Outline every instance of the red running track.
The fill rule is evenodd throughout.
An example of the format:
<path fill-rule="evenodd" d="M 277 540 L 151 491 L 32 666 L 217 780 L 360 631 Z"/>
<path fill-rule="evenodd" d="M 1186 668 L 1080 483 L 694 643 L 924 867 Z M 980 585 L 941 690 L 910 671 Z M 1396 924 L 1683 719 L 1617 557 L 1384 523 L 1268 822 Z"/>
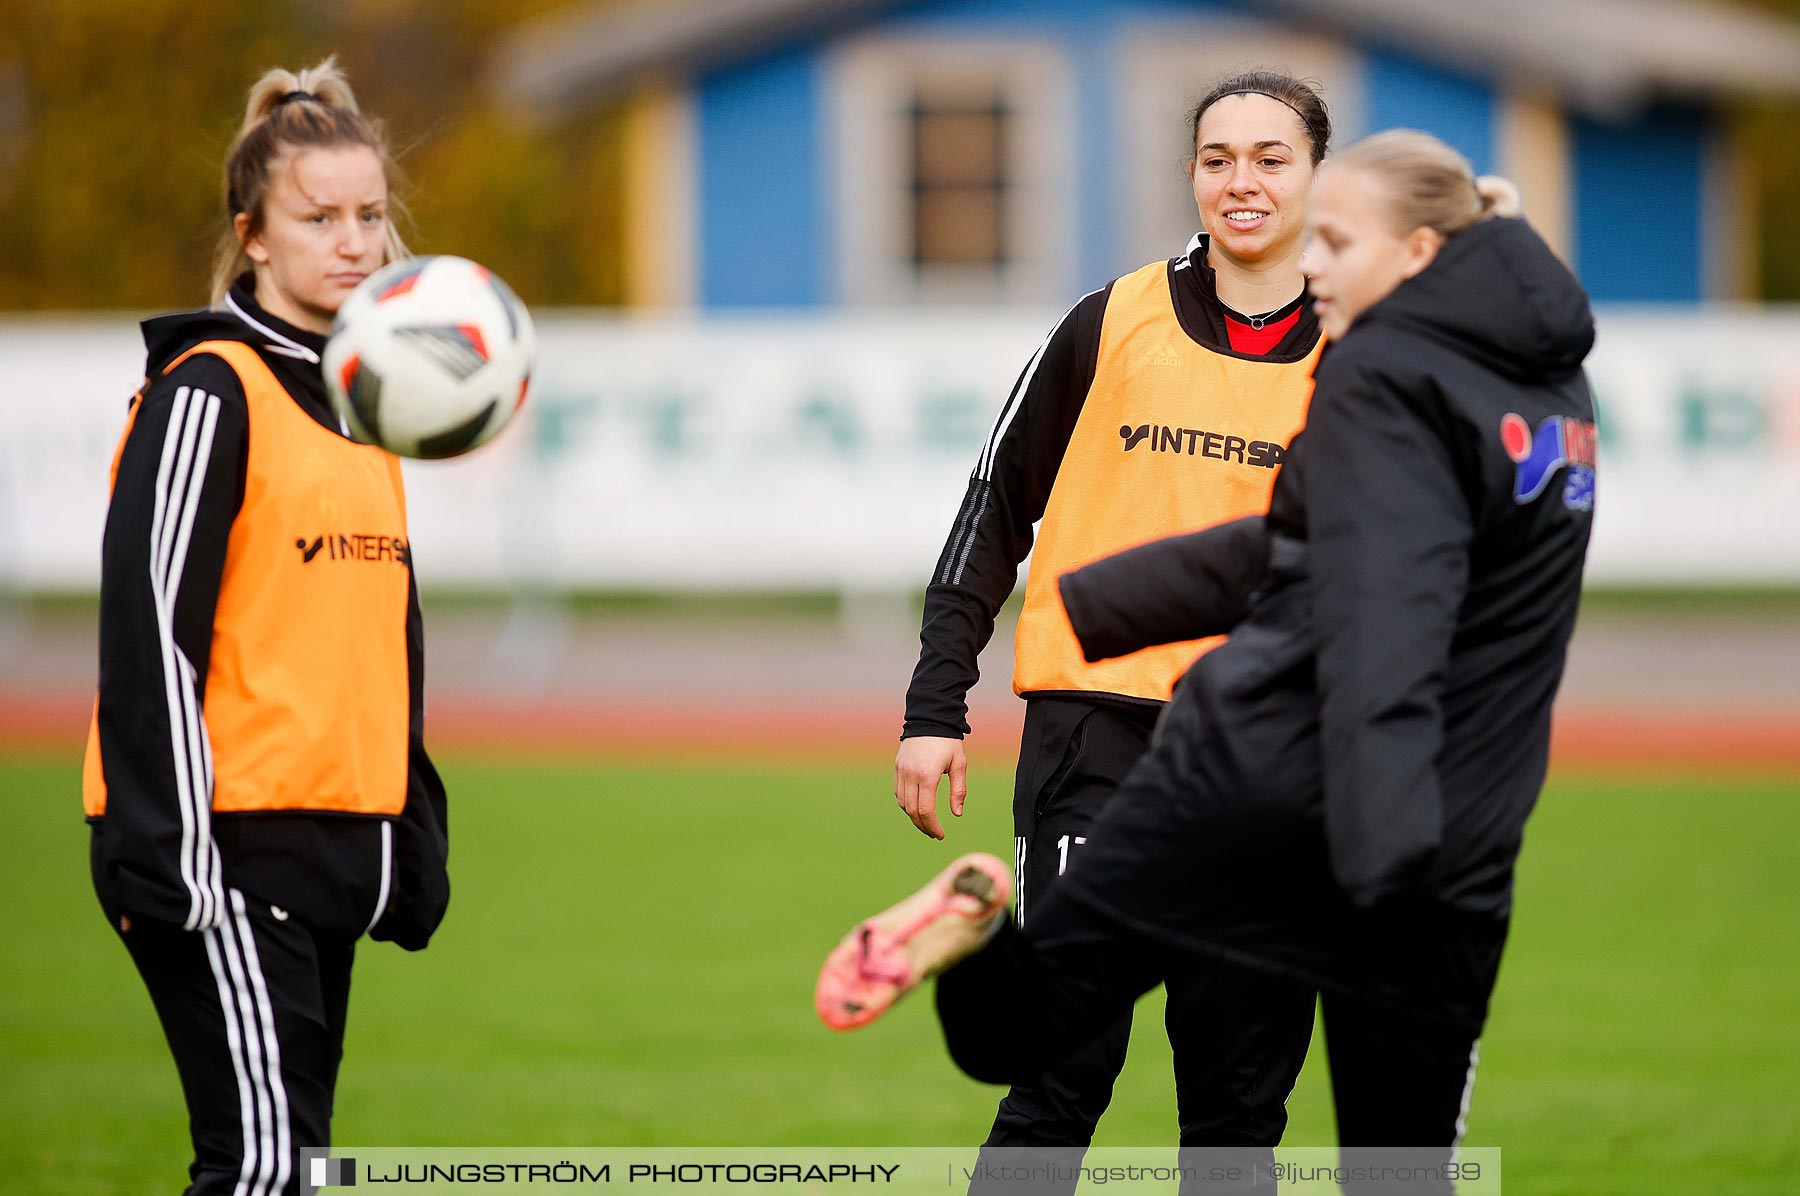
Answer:
<path fill-rule="evenodd" d="M 719 760 L 748 758 L 763 761 L 888 761 L 897 740 L 899 716 L 894 702 L 834 702 L 801 709 L 790 702 L 581 699 L 551 703 L 507 704 L 444 697 L 433 701 L 428 717 L 428 743 L 439 754 L 526 752 Z M 1699 771 L 1710 773 L 1800 775 L 1800 715 L 1752 711 L 1685 713 L 1607 712 L 1583 709 L 1558 714 L 1552 752 L 1553 768 L 1634 772 Z M 86 734 L 91 699 L 70 694 L 23 694 L 0 691 L 0 752 L 79 752 Z M 1010 701 L 979 706 L 973 714 L 969 751 L 982 765 L 1009 765 L 1018 740 L 1023 704 Z"/>

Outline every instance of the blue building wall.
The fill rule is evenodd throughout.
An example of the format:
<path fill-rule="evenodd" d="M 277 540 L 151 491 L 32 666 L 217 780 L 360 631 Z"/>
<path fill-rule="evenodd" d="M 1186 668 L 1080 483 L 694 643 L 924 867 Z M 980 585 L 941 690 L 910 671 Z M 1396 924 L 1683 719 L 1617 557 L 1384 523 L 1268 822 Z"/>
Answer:
<path fill-rule="evenodd" d="M 1701 233 L 1705 210 L 1705 156 L 1712 123 L 1702 111 L 1658 110 L 1642 121 L 1624 125 L 1601 124 L 1583 119 L 1571 120 L 1572 186 L 1575 198 L 1576 269 L 1596 302 L 1694 302 L 1704 298 L 1704 270 Z"/>
<path fill-rule="evenodd" d="M 838 301 L 839 248 L 831 198 L 835 185 L 826 125 L 826 43 L 815 40 L 707 72 L 695 84 L 697 123 L 696 177 L 700 248 L 698 295 L 701 306 L 811 307 Z M 1135 17 L 1250 8 L 1220 0 L 919 0 L 883 15 L 879 27 L 902 35 L 1027 36 L 1059 42 L 1073 67 L 1076 129 L 1077 291 L 1102 284 L 1116 272 L 1115 185 L 1110 163 L 1113 134 L 1113 54 L 1122 29 Z"/>
<path fill-rule="evenodd" d="M 709 73 L 696 82 L 696 177 L 699 230 L 698 299 L 704 307 L 763 306 L 809 307 L 835 301 L 835 240 L 821 47 L 817 43 L 799 46 Z"/>
<path fill-rule="evenodd" d="M 827 41 L 820 37 L 713 70 L 696 80 L 699 264 L 698 297 L 702 307 L 814 307 L 839 302 L 839 241 L 834 209 L 835 172 L 827 126 Z M 1703 112 L 1663 112 L 1624 127 L 1571 120 L 1571 170 L 1578 269 L 1598 301 L 1695 301 L 1703 295 L 1702 226 L 1705 146 L 1712 131 Z M 1140 18 L 1217 11 L 1256 15 L 1256 6 L 1225 0 L 915 0 L 880 17 L 878 27 L 896 34 L 1029 37 L 1059 43 L 1072 67 L 1075 96 L 1076 256 L 1071 294 L 1102 284 L 1118 268 L 1117 187 L 1112 158 L 1116 56 L 1122 35 Z M 1479 173 L 1496 168 L 1499 95 L 1486 81 L 1391 48 L 1365 47 L 1363 119 L 1367 130 L 1404 125 L 1434 133 L 1466 155 Z"/>
<path fill-rule="evenodd" d="M 1492 173 L 1496 156 L 1496 93 L 1491 84 L 1441 66 L 1386 49 L 1365 50 L 1365 132 L 1394 127 L 1416 128 L 1437 136 L 1466 156 L 1477 173 Z"/>

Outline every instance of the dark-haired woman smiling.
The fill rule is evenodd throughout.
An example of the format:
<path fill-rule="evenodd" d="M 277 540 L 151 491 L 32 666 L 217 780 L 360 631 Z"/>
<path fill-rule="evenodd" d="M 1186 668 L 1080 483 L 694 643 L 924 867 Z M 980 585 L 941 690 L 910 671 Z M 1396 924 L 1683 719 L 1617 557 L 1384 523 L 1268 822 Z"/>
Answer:
<path fill-rule="evenodd" d="M 936 789 L 948 774 L 950 811 L 960 816 L 966 796 L 967 693 L 978 675 L 977 661 L 1028 552 L 1032 559 L 1016 639 L 1014 689 L 1027 701 L 1013 799 L 1019 919 L 1027 926 L 1087 845 L 1089 830 L 1141 754 L 1176 678 L 1215 641 L 1172 643 L 1101 664 L 1084 660 L 1055 591 L 1060 574 L 1137 543 L 1265 510 L 1279 457 L 1303 422 L 1322 341 L 1300 267 L 1308 190 L 1331 139 L 1328 111 L 1314 87 L 1281 71 L 1253 71 L 1220 80 L 1194 105 L 1187 128 L 1190 184 L 1202 230 L 1178 257 L 1149 264 L 1078 300 L 1026 365 L 984 448 L 930 584 L 894 775 L 895 799 L 920 832 L 942 839 Z M 1285 1124 L 1289 1079 L 1307 1050 L 1313 1019 L 1311 990 L 1250 978 L 1235 990 L 1194 975 L 1170 975 L 1167 1026 L 1174 1052 L 1182 1139 L 1190 1144 L 1276 1143 Z M 1086 1147 L 1126 1057 L 1129 1016 L 1037 1082 L 1017 1082 L 1000 1104 L 988 1145 Z"/>

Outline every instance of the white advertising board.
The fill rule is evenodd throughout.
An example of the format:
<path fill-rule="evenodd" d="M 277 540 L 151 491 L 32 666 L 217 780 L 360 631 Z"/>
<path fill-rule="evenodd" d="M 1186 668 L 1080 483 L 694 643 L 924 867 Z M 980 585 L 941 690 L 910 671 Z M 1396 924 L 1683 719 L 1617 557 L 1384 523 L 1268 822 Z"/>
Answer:
<path fill-rule="evenodd" d="M 1056 313 L 980 313 L 734 318 L 540 313 L 541 361 L 532 396 L 515 427 L 467 460 L 407 464 L 410 524 L 423 586 L 887 590 L 922 586 L 941 547 L 994 414 Z M 1800 312 L 1685 310 L 1603 312 L 1590 371 L 1602 405 L 1599 496 L 1589 576 L 1596 581 L 1661 583 L 1800 582 Z M 143 362 L 134 321 L 121 316 L 0 321 L 5 394 L 0 400 L 0 583 L 15 590 L 89 588 L 96 585 L 108 463 Z"/>

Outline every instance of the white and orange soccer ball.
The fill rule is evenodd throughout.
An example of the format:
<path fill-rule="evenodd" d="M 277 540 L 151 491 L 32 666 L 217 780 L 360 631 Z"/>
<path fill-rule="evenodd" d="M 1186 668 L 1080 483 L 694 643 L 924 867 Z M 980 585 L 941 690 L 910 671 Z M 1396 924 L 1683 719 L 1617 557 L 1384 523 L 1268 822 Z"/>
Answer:
<path fill-rule="evenodd" d="M 341 305 L 323 356 L 324 377 L 333 403 L 353 435 L 403 457 L 430 459 L 458 456 L 486 443 L 507 425 L 524 401 L 535 358 L 536 338 L 529 312 L 507 285 L 486 268 L 460 257 L 444 255 L 411 258 L 389 264 L 363 281 Z"/>

